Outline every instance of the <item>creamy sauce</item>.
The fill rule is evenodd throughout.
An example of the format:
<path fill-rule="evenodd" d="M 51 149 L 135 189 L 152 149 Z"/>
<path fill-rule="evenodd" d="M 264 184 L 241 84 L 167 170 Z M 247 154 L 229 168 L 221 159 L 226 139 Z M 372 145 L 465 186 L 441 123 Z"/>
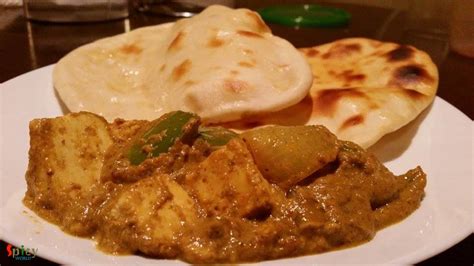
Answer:
<path fill-rule="evenodd" d="M 113 143 L 102 153 L 98 151 L 90 157 L 91 163 L 103 159 L 103 165 L 99 176 L 94 177 L 90 185 L 84 184 L 71 187 L 65 176 L 60 176 L 61 167 L 71 167 L 67 164 L 53 164 L 43 167 L 44 161 L 33 154 L 40 153 L 54 159 L 58 147 L 49 138 L 70 141 L 71 136 L 66 131 L 54 130 L 56 122 L 52 119 L 30 128 L 31 132 L 30 165 L 27 173 L 28 189 L 24 201 L 26 205 L 44 218 L 60 226 L 62 230 L 77 235 L 93 238 L 98 244 L 99 249 L 115 254 L 135 253 L 160 258 L 180 259 L 192 263 L 228 263 L 258 261 L 318 253 L 363 243 L 373 238 L 377 231 L 386 226 L 404 219 L 418 207 L 423 197 L 427 178 L 419 166 L 400 176 L 395 176 L 374 157 L 353 143 L 336 141 L 337 154 L 336 159 L 296 184 L 284 189 L 267 181 L 257 167 L 245 142 L 239 138 L 234 139 L 221 149 L 213 150 L 203 141 L 195 141 L 193 145 L 176 144 L 169 152 L 145 161 L 137 166 L 132 166 L 122 154 L 129 141 L 148 123 L 141 121 L 128 122 L 120 121 L 104 126 L 104 130 L 110 134 Z M 97 138 L 102 129 L 97 125 L 96 131 L 82 137 L 97 146 Z M 39 171 L 47 168 L 56 174 L 45 174 Z"/>

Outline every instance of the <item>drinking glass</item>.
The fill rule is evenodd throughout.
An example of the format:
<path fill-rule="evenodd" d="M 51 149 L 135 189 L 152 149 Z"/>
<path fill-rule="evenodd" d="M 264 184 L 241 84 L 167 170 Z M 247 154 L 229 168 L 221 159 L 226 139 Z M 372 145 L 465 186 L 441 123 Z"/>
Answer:
<path fill-rule="evenodd" d="M 55 22 L 82 22 L 103 21 L 123 18 L 128 16 L 128 0 L 23 0 L 24 11 L 25 15 L 29 20 L 33 20 Z"/>
<path fill-rule="evenodd" d="M 187 0 L 135 0 L 135 5 L 139 11 L 149 14 L 162 15 L 176 17 L 190 17 L 200 12 L 208 6 L 210 5 L 217 4 L 232 7 L 234 6 L 234 0 L 203 0 L 199 1 Z"/>

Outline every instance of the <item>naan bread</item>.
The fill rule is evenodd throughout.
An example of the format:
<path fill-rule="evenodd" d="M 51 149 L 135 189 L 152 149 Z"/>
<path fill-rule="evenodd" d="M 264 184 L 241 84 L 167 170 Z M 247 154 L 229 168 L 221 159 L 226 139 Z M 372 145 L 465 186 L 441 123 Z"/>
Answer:
<path fill-rule="evenodd" d="M 54 67 L 53 76 L 54 87 L 59 97 L 71 112 L 88 111 L 99 114 L 110 120 L 119 117 L 130 119 L 137 118 L 155 118 L 159 109 L 159 99 L 153 100 L 155 95 L 145 82 L 145 78 L 148 73 L 148 67 L 155 67 L 149 63 L 155 57 L 159 50 L 158 45 L 164 42 L 165 36 L 169 34 L 173 24 L 163 24 L 158 26 L 140 28 L 131 32 L 99 40 L 76 49 L 61 59 Z"/>
<path fill-rule="evenodd" d="M 197 113 L 207 122 L 225 122 L 239 119 L 246 115 L 272 112 L 280 110 L 298 103 L 308 94 L 312 81 L 312 76 L 310 67 L 302 55 L 289 42 L 273 35 L 257 13 L 246 9 L 232 9 L 220 6 L 211 6 L 195 17 L 181 20 L 176 23 L 140 29 L 128 33 L 105 39 L 78 48 L 59 61 L 55 68 L 53 77 L 55 89 L 69 110 L 74 112 L 85 110 L 97 113 L 111 120 L 118 117 L 129 119 L 154 119 L 167 112 L 175 110 L 183 110 Z"/>
<path fill-rule="evenodd" d="M 324 125 L 341 139 L 353 141 L 364 147 L 369 147 L 386 134 L 398 129 L 414 119 L 432 102 L 435 96 L 438 84 L 438 75 L 437 68 L 427 54 L 411 46 L 400 45 L 393 43 L 387 43 L 361 38 L 349 38 L 310 48 L 299 49 L 311 65 L 314 79 L 312 87 L 308 96 L 298 104 L 278 112 L 259 116 L 251 116 L 241 121 L 227 124 L 226 126 L 238 129 L 246 129 L 266 124 L 295 125 Z"/>

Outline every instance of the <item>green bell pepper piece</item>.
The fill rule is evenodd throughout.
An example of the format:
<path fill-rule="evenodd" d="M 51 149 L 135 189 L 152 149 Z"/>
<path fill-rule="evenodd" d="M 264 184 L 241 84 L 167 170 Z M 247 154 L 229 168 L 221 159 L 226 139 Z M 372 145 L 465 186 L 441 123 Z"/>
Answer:
<path fill-rule="evenodd" d="M 169 148 L 178 140 L 186 141 L 190 139 L 194 140 L 197 135 L 197 129 L 199 125 L 199 117 L 196 115 L 191 113 L 180 111 L 175 111 L 167 114 L 151 122 L 150 128 L 140 137 L 134 142 L 128 152 L 127 156 L 132 165 L 138 165 L 148 158 L 155 157 L 163 153 L 168 152 Z"/>

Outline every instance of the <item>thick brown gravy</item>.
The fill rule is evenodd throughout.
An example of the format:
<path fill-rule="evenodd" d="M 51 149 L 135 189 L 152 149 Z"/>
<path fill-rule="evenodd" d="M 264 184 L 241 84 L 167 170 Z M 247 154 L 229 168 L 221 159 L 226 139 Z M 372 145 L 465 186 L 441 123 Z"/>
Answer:
<path fill-rule="evenodd" d="M 161 258 L 177 258 L 192 263 L 226 263 L 256 261 L 318 253 L 362 243 L 373 238 L 377 230 L 403 219 L 417 209 L 423 197 L 427 178 L 419 166 L 400 176 L 395 176 L 372 155 L 353 143 L 337 140 L 337 158 L 314 173 L 285 190 L 267 180 L 256 165 L 247 144 L 240 138 L 235 138 L 222 148 L 214 151 L 205 141 L 195 141 L 192 145 L 176 144 L 169 152 L 147 160 L 136 166 L 130 165 L 121 152 L 128 142 L 148 122 L 140 121 L 118 121 L 109 125 L 102 119 L 87 113 L 80 113 L 53 119 L 34 120 L 30 125 L 30 159 L 26 178 L 29 187 L 23 202 L 42 217 L 58 225 L 63 230 L 74 235 L 93 238 L 100 249 L 115 254 L 134 253 Z"/>

